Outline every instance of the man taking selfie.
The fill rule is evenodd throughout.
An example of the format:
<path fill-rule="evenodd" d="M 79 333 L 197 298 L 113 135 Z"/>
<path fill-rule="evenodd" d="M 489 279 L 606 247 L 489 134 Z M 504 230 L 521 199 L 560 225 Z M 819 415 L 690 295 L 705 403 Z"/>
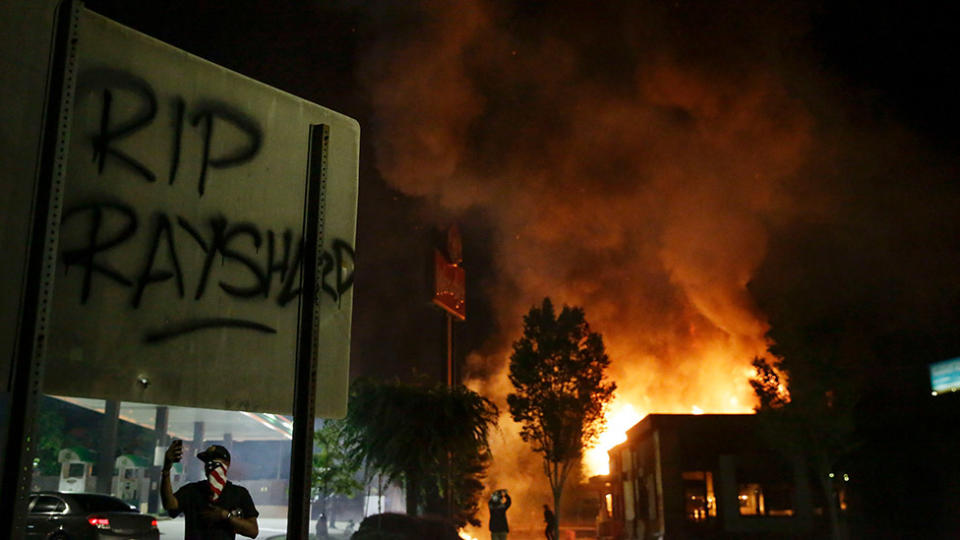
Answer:
<path fill-rule="evenodd" d="M 166 451 L 160 486 L 163 508 L 174 518 L 183 512 L 185 519 L 185 540 L 234 540 L 237 533 L 254 539 L 259 533 L 257 518 L 259 514 L 247 489 L 227 481 L 227 475 L 231 460 L 230 452 L 221 445 L 213 445 L 196 456 L 204 463 L 206 480 L 185 484 L 174 493 L 170 482 L 170 470 L 174 463 L 182 460 L 183 448 L 182 440 L 174 440 Z"/>

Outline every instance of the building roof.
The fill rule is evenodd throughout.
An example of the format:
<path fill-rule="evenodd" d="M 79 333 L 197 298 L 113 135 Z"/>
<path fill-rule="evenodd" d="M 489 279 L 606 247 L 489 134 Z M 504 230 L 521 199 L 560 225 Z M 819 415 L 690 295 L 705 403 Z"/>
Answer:
<path fill-rule="evenodd" d="M 607 453 L 616 453 L 629 446 L 635 441 L 643 439 L 647 437 L 656 430 L 680 433 L 695 439 L 700 438 L 710 438 L 715 443 L 725 440 L 749 438 L 755 438 L 758 417 L 754 414 L 649 414 L 636 424 L 627 430 L 627 441 L 610 449 Z"/>

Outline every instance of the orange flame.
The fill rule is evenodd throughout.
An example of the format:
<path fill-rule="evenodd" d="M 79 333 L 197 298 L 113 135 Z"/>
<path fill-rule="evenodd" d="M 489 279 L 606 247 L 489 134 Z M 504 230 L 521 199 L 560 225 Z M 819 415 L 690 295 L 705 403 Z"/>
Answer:
<path fill-rule="evenodd" d="M 591 475 L 609 474 L 609 462 L 607 452 L 612 448 L 627 440 L 626 431 L 642 419 L 647 414 L 638 412 L 630 403 L 624 404 L 615 404 L 608 409 L 607 428 L 599 436 L 595 445 L 584 453 L 584 464 Z"/>
<path fill-rule="evenodd" d="M 612 377 L 618 384 L 618 396 L 607 410 L 607 426 L 594 445 L 584 453 L 584 465 L 586 473 L 591 476 L 609 474 L 608 451 L 627 440 L 626 431 L 640 421 L 649 413 L 679 413 L 694 414 L 717 413 L 752 413 L 755 398 L 748 381 L 757 375 L 753 368 L 745 365 L 743 360 L 762 353 L 766 343 L 758 336 L 750 346 L 732 347 L 717 346 L 715 350 L 704 354 L 696 369 L 681 380 L 672 379 L 660 389 L 653 381 L 640 379 L 634 374 L 621 374 L 616 364 L 611 365 Z"/>

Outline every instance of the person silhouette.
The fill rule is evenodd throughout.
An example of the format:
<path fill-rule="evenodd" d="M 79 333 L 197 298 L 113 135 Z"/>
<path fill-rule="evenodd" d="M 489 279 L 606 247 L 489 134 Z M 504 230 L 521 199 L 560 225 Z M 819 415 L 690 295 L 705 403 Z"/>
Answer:
<path fill-rule="evenodd" d="M 544 510 L 545 532 L 545 536 L 547 540 L 557 540 L 557 520 L 555 515 L 547 504 L 543 505 Z"/>
<path fill-rule="evenodd" d="M 511 499 L 506 489 L 495 490 L 488 502 L 488 507 L 490 512 L 489 529 L 491 533 L 491 540 L 506 540 L 509 529 L 506 516 L 506 512 L 509 508 L 511 504 Z"/>

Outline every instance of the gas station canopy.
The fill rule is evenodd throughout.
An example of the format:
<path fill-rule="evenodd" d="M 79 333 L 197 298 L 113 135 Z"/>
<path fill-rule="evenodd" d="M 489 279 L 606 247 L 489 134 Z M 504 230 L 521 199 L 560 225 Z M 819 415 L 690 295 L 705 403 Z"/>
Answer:
<path fill-rule="evenodd" d="M 168 434 L 173 438 L 188 440 L 193 439 L 194 427 L 198 421 L 204 424 L 204 440 L 223 440 L 228 433 L 234 441 L 266 440 L 291 440 L 293 426 L 291 417 L 275 414 L 168 406 Z M 162 405 L 131 402 L 121 402 L 119 410 L 120 419 L 148 429 L 154 429 L 157 408 Z M 57 399 L 103 414 L 105 401 L 100 399 L 53 396 Z"/>

